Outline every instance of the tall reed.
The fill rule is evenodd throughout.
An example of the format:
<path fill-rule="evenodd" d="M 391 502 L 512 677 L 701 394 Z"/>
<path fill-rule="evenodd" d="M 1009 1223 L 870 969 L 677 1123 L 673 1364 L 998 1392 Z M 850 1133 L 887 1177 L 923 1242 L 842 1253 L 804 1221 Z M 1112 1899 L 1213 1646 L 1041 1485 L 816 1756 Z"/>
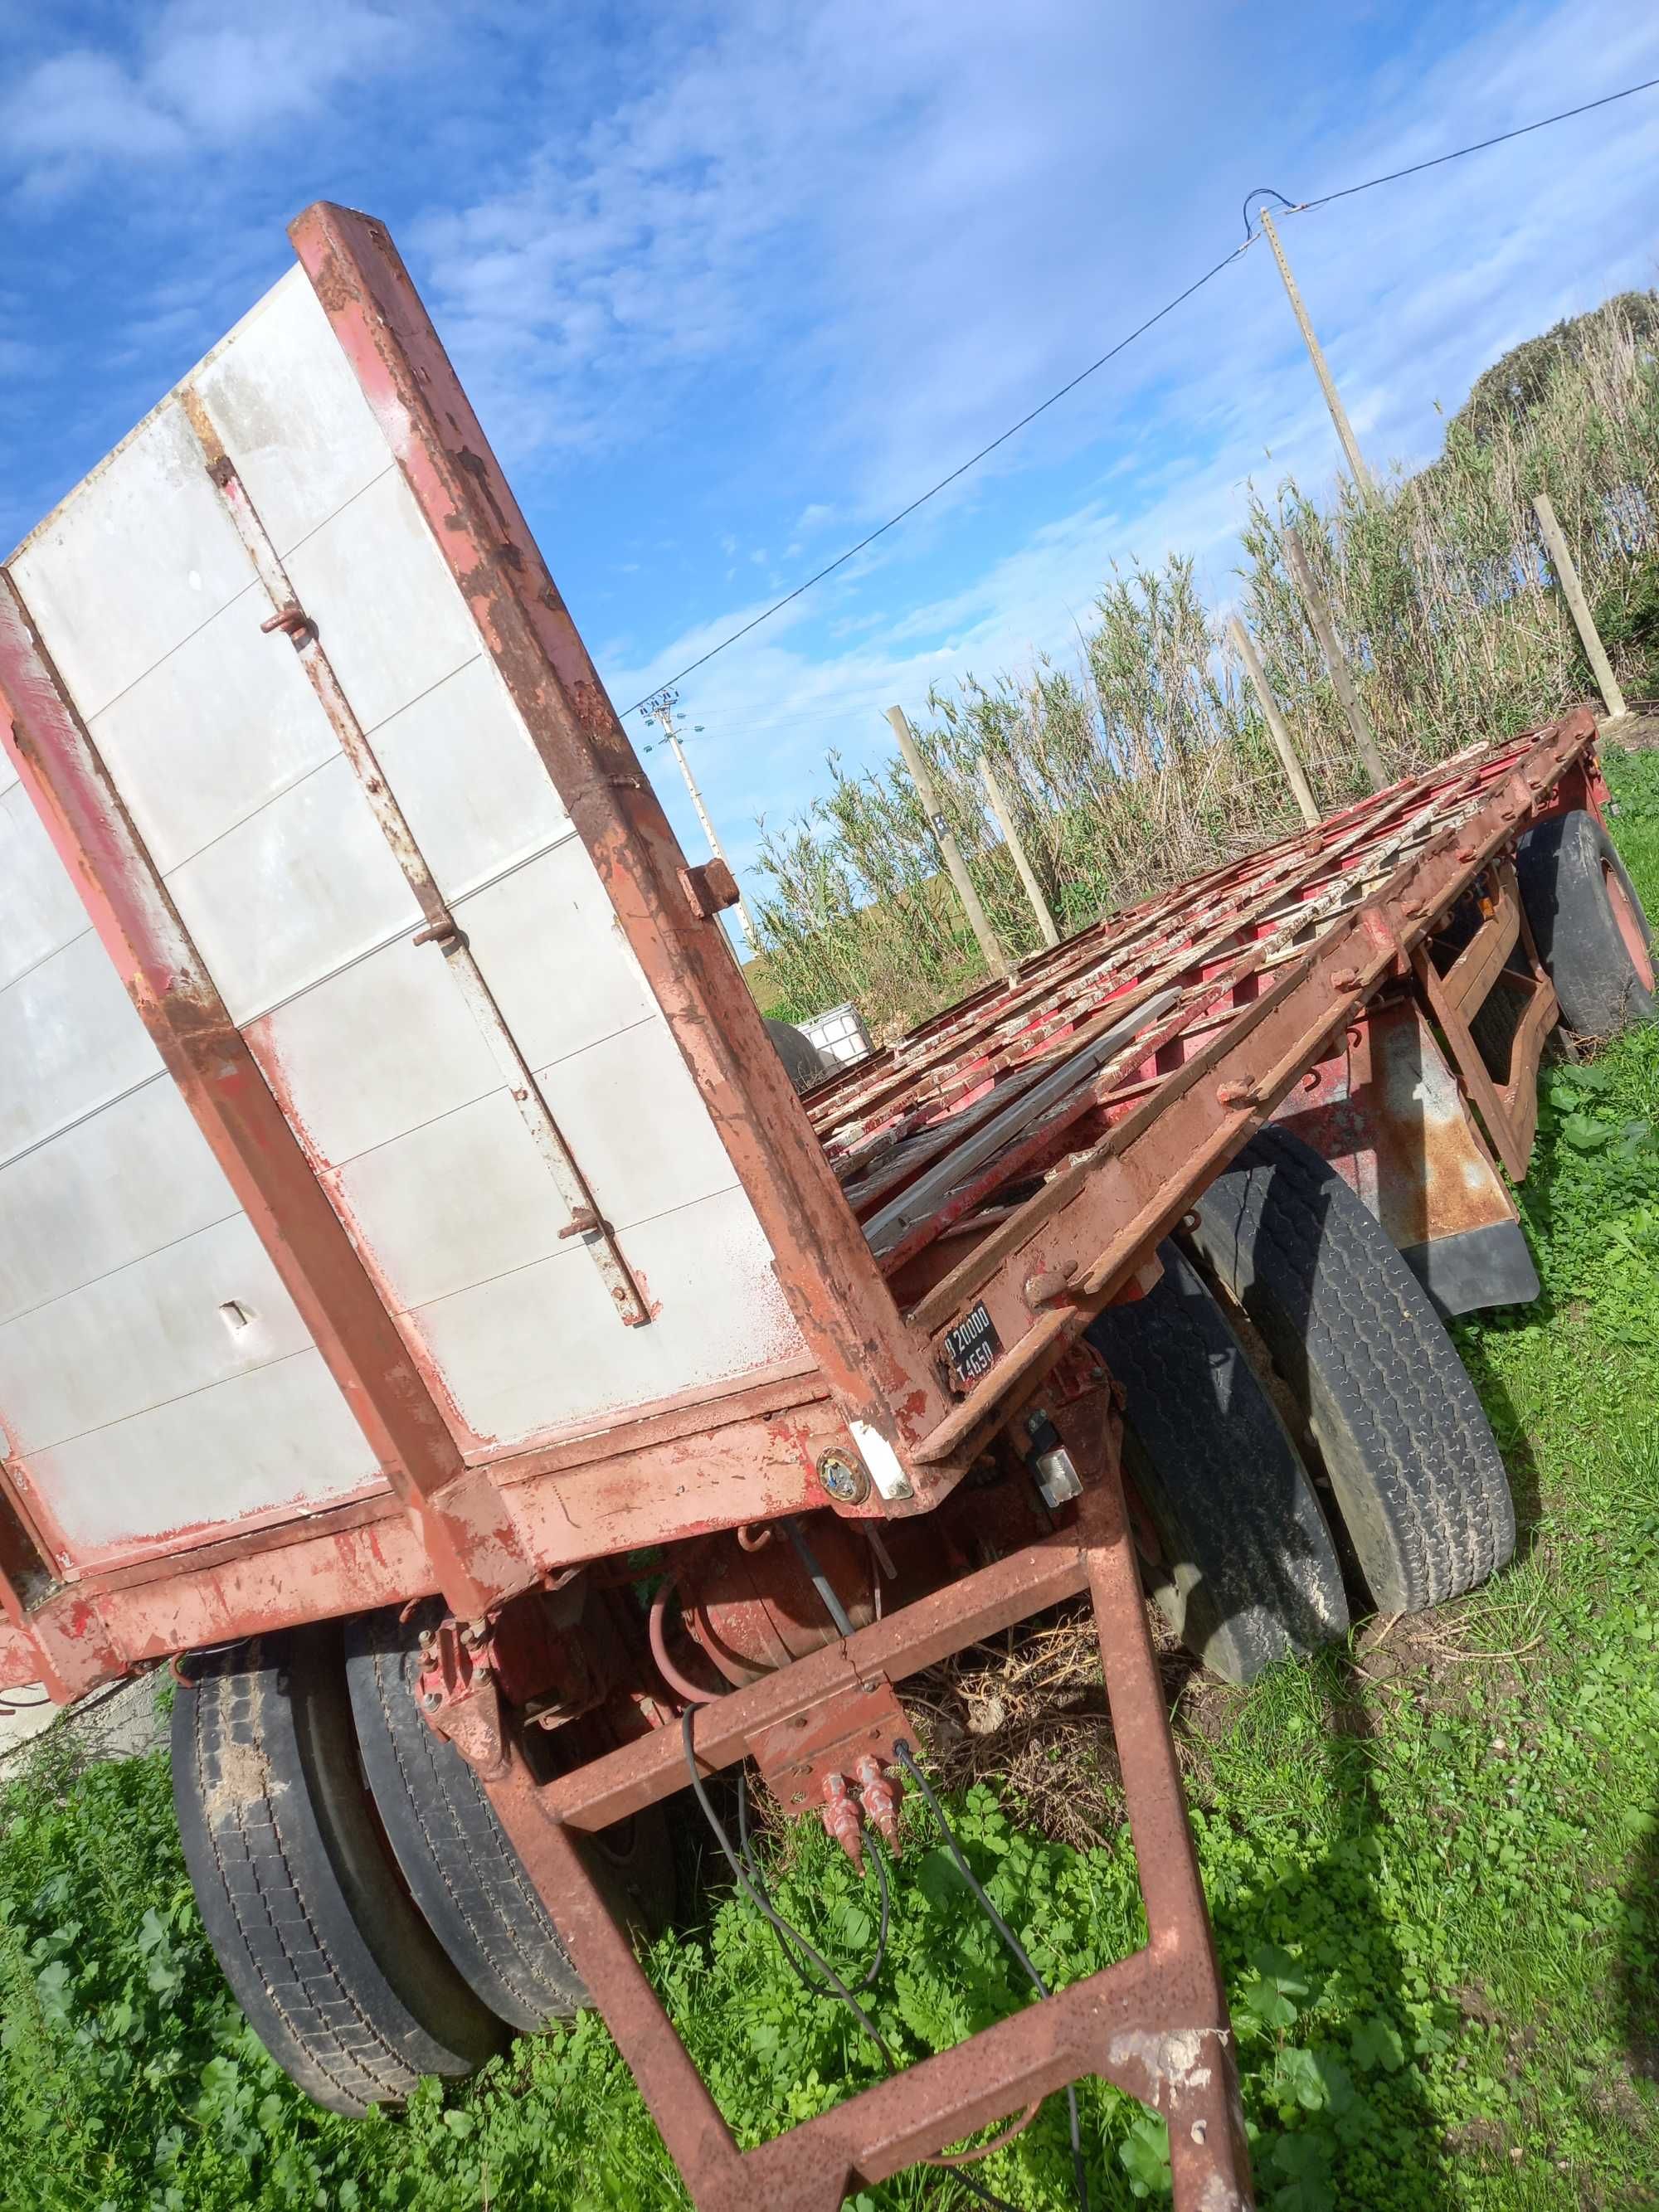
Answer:
<path fill-rule="evenodd" d="M 1389 773 L 1407 773 L 1480 738 L 1514 732 L 1547 719 L 1590 687 L 1578 641 L 1539 541 L 1531 495 L 1546 489 L 1554 502 L 1622 682 L 1637 696 L 1659 684 L 1659 295 L 1617 298 L 1571 328 L 1571 343 L 1525 356 L 1529 381 L 1511 405 L 1484 378 L 1431 465 L 1363 497 L 1345 480 L 1323 509 L 1287 479 L 1271 498 L 1250 489 L 1236 606 L 1251 629 L 1317 796 L 1329 808 L 1363 789 L 1360 766 L 1283 557 L 1282 530 L 1294 522 L 1328 601 Z M 1299 819 L 1218 612 L 1205 605 L 1189 559 L 1172 554 L 1160 568 L 1114 568 L 1080 633 L 1076 657 L 932 693 L 914 721 L 950 820 L 1000 939 L 1018 953 L 1038 944 L 1037 927 L 984 799 L 981 760 L 991 760 L 1016 809 L 1020 833 L 1063 928 L 1072 928 L 1297 827 Z M 984 967 L 908 777 L 896 759 L 854 775 L 832 755 L 830 790 L 761 843 L 763 994 L 770 1008 L 797 1018 L 852 998 L 879 1033 L 890 1036 L 979 981 Z"/>

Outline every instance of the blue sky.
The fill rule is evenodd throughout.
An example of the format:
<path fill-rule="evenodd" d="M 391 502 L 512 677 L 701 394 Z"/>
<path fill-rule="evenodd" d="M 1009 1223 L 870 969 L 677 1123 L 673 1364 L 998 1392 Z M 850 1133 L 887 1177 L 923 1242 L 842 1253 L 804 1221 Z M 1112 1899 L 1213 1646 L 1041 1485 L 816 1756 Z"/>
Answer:
<path fill-rule="evenodd" d="M 1637 0 L 1467 0 L 1456 6 L 1062 0 L 735 0 L 723 8 L 301 0 L 264 12 L 188 0 L 39 6 L 0 0 L 0 540 L 13 544 L 288 265 L 285 221 L 319 196 L 368 208 L 397 235 L 618 705 L 624 707 L 1006 427 L 1237 240 L 1247 188 L 1310 197 L 1659 71 L 1659 12 Z M 757 814 L 777 822 L 824 786 L 827 749 L 855 761 L 886 751 L 885 704 L 921 708 L 928 686 L 1066 653 L 1111 561 L 1191 551 L 1214 599 L 1225 600 L 1248 481 L 1328 483 L 1334 442 L 1266 250 L 1261 247 L 932 507 L 684 686 L 682 709 L 713 810 L 740 866 L 753 852 Z M 1477 372 L 1509 343 L 1659 270 L 1659 92 L 1286 224 L 1285 239 L 1359 435 L 1375 462 L 1424 459 Z M 702 840 L 665 754 L 649 763 L 693 855 Z"/>

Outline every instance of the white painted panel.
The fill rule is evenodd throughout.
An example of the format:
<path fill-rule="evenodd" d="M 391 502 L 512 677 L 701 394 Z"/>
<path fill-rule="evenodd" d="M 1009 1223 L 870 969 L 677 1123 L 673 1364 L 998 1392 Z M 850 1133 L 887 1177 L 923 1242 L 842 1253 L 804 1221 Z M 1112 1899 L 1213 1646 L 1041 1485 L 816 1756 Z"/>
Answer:
<path fill-rule="evenodd" d="M 12 575 L 50 653 L 83 717 L 88 720 L 217 612 L 251 580 L 251 563 L 217 489 L 208 477 L 199 444 L 176 402 L 168 401 L 76 490 L 9 562 Z"/>
<path fill-rule="evenodd" d="M 418 929 L 421 912 L 345 757 L 339 755 L 173 872 L 167 883 L 179 911 L 234 1020 L 245 1022 L 386 940 L 402 928 Z"/>
<path fill-rule="evenodd" d="M 568 1212 L 514 1100 L 499 1087 L 473 1103 L 349 1160 L 331 1178 L 338 1205 L 361 1245 L 372 1254 L 398 1309 L 417 1307 L 560 1253 Z M 729 1160 L 699 1104 L 672 1037 L 659 1021 L 646 1023 L 560 1064 L 542 1079 L 556 1118 L 630 1261 L 635 1250 L 635 1224 L 732 1187 L 736 1179 Z"/>
<path fill-rule="evenodd" d="M 481 969 L 526 1060 L 533 1068 L 545 1066 L 647 1018 L 659 1018 L 657 1006 L 585 846 L 574 839 L 465 902 L 458 908 Z"/>
<path fill-rule="evenodd" d="M 0 796 L 0 988 L 86 932 L 91 926 L 75 885 L 20 782 Z"/>
<path fill-rule="evenodd" d="M 337 1172 L 337 1185 L 357 1240 L 373 1254 L 399 1308 L 416 1306 L 566 1249 L 558 1235 L 570 1216 L 515 1104 L 502 1088 L 477 1103 L 356 1158 Z"/>
<path fill-rule="evenodd" d="M 112 1549 L 289 1505 L 313 1509 L 371 1483 L 376 1471 L 372 1455 L 318 1352 L 308 1350 L 33 1455 L 31 1473 L 75 1550 Z"/>
<path fill-rule="evenodd" d="M 166 403 L 36 535 L 17 562 L 17 580 L 230 1011 L 319 1158 L 343 1213 L 428 1341 L 477 1431 L 517 1438 L 731 1377 L 799 1349 L 757 1224 L 599 881 L 308 283 L 294 271 L 211 356 L 193 380 L 290 573 L 297 593 L 522 1049 L 659 1314 L 647 1328 L 623 1329 L 589 1252 L 557 1237 L 567 1213 L 438 950 L 410 945 L 421 915 L 285 640 L 259 633 L 267 604 L 176 401 Z M 216 1521 L 350 1486 L 368 1474 L 367 1449 L 194 1127 L 161 1085 L 106 1112 L 160 1065 L 94 939 L 51 952 L 54 896 L 28 894 L 28 920 L 50 955 L 0 999 L 0 1073 L 27 1066 L 27 1085 L 0 1084 L 0 1161 L 20 1143 L 41 1146 L 38 1176 L 0 1174 L 0 1231 L 27 1244 L 0 1259 L 0 1399 L 63 1494 L 58 1508 L 88 1544 Z M 234 1334 L 220 1309 L 235 1300 L 255 1318 Z M 314 1404 L 280 1380 L 303 1372 Z"/>
<path fill-rule="evenodd" d="M 160 1070 L 159 1056 L 99 939 L 88 932 L 0 993 L 0 1164 L 137 1086 Z"/>
<path fill-rule="evenodd" d="M 286 566 L 299 601 L 317 629 L 321 643 L 360 723 L 369 732 L 477 656 L 482 646 L 476 627 L 401 472 L 381 477 L 289 555 Z"/>
<path fill-rule="evenodd" d="M 264 590 L 254 584 L 93 720 L 90 731 L 156 867 L 166 874 L 339 751 L 337 740 L 287 636 L 259 629 L 270 608 Z"/>
<path fill-rule="evenodd" d="M 492 660 L 481 654 L 377 728 L 373 742 L 375 752 L 435 879 L 451 901 L 571 831 L 568 816 Z"/>
<path fill-rule="evenodd" d="M 322 1161 L 337 1164 L 500 1088 L 501 1073 L 439 947 L 401 936 L 384 949 L 343 970 L 251 1025 L 244 1034 L 275 1091 L 288 1102 L 311 1147 Z"/>
<path fill-rule="evenodd" d="M 393 463 L 393 457 L 306 274 L 296 265 L 251 313 L 194 380 L 210 417 L 278 551 L 284 554 Z"/>
<path fill-rule="evenodd" d="M 0 1170 L 0 1323 L 46 1303 L 238 1212 L 238 1201 L 174 1085 L 162 1073 L 128 1097 Z"/>
<path fill-rule="evenodd" d="M 0 1328 L 0 1400 L 21 1449 L 27 1454 L 286 1357 L 310 1344 L 310 1336 L 246 1217 L 238 1214 Z M 247 1312 L 246 1325 L 238 1325 L 223 1310 L 233 1300 Z"/>
<path fill-rule="evenodd" d="M 659 1016 L 538 1073 L 538 1081 L 556 1121 L 583 1169 L 603 1213 L 622 1229 L 733 1186 L 737 1176 L 665 1022 Z"/>
<path fill-rule="evenodd" d="M 600 1279 L 585 1254 L 568 1249 L 543 1263 L 445 1299 L 408 1318 L 442 1367 L 464 1413 L 480 1439 L 503 1446 L 524 1443 L 541 1431 L 724 1380 L 799 1352 L 799 1339 L 769 1266 L 769 1255 L 745 1197 L 731 1191 L 634 1232 L 626 1242 L 630 1260 L 641 1270 L 662 1312 L 646 1328 L 621 1328 Z"/>

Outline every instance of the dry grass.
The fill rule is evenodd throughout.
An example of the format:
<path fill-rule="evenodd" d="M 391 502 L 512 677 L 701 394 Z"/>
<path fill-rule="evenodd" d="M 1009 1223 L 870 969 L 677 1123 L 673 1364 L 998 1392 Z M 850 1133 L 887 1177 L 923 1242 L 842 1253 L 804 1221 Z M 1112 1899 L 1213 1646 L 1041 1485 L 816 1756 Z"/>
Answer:
<path fill-rule="evenodd" d="M 1036 1626 L 1012 1631 L 996 1642 L 976 1644 L 918 1678 L 905 1692 L 905 1709 L 915 1718 L 929 1769 L 952 1794 L 981 1780 L 992 1785 L 1048 1839 L 1084 1850 L 1114 1834 L 1125 1819 L 1120 1765 L 1114 1743 L 1091 1609 L 1082 1600 L 1047 1614 Z M 1154 1609 L 1148 1618 L 1159 1658 L 1166 1706 L 1182 1723 L 1177 1741 L 1184 1766 L 1195 1777 L 1206 1767 L 1205 1743 L 1231 1723 L 1243 1695 L 1205 1672 L 1184 1652 Z"/>

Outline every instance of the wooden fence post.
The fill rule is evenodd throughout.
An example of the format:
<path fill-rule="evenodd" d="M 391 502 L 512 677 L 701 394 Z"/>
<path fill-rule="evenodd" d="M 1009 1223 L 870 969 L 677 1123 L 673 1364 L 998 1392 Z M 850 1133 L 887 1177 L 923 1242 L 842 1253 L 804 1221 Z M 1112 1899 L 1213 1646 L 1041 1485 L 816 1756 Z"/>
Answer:
<path fill-rule="evenodd" d="M 988 756 L 981 759 L 981 771 L 991 810 L 1004 837 L 1039 926 L 1045 945 L 1054 947 L 1059 941 L 1059 933 L 1045 896 L 1018 832 L 1012 810 Z"/>
<path fill-rule="evenodd" d="M 1229 629 L 1255 693 L 1287 781 L 1305 823 L 1311 827 L 1321 820 L 1320 811 L 1293 745 L 1291 733 L 1268 684 L 1266 672 L 1249 634 L 1239 617 L 1230 618 Z"/>
<path fill-rule="evenodd" d="M 1375 790 L 1382 788 L 1387 780 L 1372 726 L 1354 687 L 1328 609 L 1295 528 L 1287 525 L 1282 533 L 1285 553 L 1346 720 Z"/>
<path fill-rule="evenodd" d="M 991 974 L 1012 974 L 1012 965 L 993 931 L 958 847 L 940 807 L 933 778 L 902 706 L 894 705 L 885 713 L 942 853 L 947 868 Z"/>
<path fill-rule="evenodd" d="M 1548 495 L 1540 492 L 1533 502 L 1547 550 L 1610 719 L 1623 719 L 1629 709 L 1603 647 L 1567 543 Z"/>

